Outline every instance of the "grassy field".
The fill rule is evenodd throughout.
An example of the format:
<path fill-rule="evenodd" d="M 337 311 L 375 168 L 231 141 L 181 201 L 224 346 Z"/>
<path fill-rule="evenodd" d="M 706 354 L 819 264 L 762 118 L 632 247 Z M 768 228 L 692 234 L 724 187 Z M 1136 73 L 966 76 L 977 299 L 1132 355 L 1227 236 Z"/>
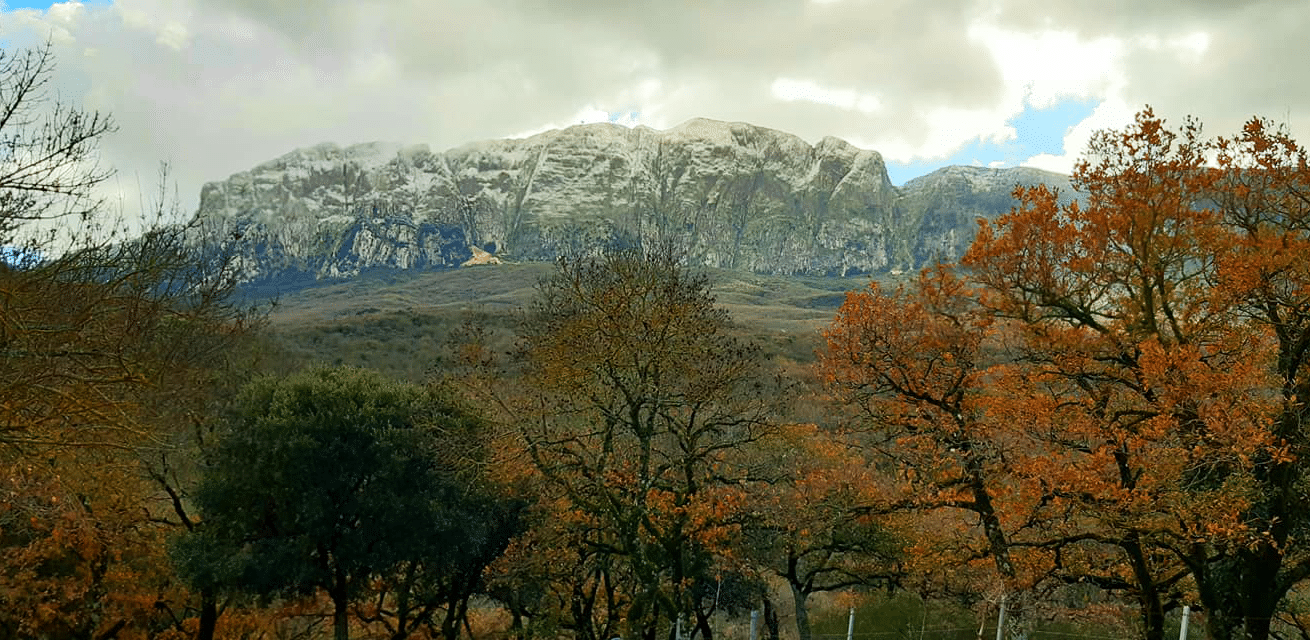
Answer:
<path fill-rule="evenodd" d="M 270 317 L 270 334 L 283 367 L 291 368 L 312 364 L 352 364 L 374 368 L 404 379 L 421 381 L 432 367 L 439 365 L 451 342 L 452 333 L 467 321 L 482 324 L 510 345 L 518 311 L 532 300 L 537 281 L 553 272 L 553 264 L 531 263 L 508 265 L 491 265 L 421 273 L 387 272 L 367 274 L 352 280 L 309 287 L 279 297 Z M 811 361 L 820 343 L 819 330 L 829 323 L 848 290 L 867 287 L 869 278 L 817 278 L 768 276 L 710 269 L 709 274 L 717 302 L 727 310 L 742 334 L 758 342 L 769 356 L 778 359 L 783 366 L 795 367 Z"/>

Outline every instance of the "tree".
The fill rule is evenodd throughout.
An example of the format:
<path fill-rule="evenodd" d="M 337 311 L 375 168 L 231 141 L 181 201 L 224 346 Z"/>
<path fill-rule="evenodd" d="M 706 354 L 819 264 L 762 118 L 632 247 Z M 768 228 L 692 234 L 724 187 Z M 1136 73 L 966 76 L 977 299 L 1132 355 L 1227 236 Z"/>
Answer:
<path fill-rule="evenodd" d="M 105 213 L 95 190 L 110 174 L 96 162 L 98 139 L 114 129 L 109 117 L 78 110 L 52 98 L 47 88 L 53 63 L 49 45 L 39 49 L 0 52 L 0 456 L 9 522 L 0 547 L 0 572 L 20 588 L 4 589 L 5 626 L 20 634 L 69 633 L 107 638 L 123 632 L 156 632 L 161 617 L 143 591 L 170 582 L 162 548 L 165 531 L 151 516 L 152 491 L 134 472 L 142 452 L 165 447 L 177 425 L 173 418 L 204 406 L 203 382 L 259 318 L 230 302 L 233 283 L 223 251 L 200 250 L 187 241 L 191 227 L 166 225 L 162 197 L 157 210 L 138 212 L 145 231 L 125 237 L 126 227 Z M 43 627 L 42 611 L 63 627 Z"/>
<path fill-rule="evenodd" d="M 1017 207 L 991 224 L 985 222 L 961 265 L 962 299 L 983 323 L 959 336 L 988 346 L 980 353 L 984 367 L 969 376 L 974 402 L 962 415 L 987 426 L 968 443 L 1003 454 L 1010 478 L 989 480 L 989 490 L 1011 497 L 998 503 L 1002 523 L 1013 522 L 1008 546 L 1043 564 L 1035 566 L 1051 581 L 1084 581 L 1126 595 L 1136 602 L 1146 637 L 1162 638 L 1164 613 L 1180 604 L 1193 584 L 1212 638 L 1266 640 L 1281 600 L 1310 574 L 1310 552 L 1300 534 L 1310 522 L 1298 502 L 1308 468 L 1304 399 L 1310 391 L 1310 175 L 1304 150 L 1283 130 L 1254 118 L 1234 138 L 1205 138 L 1195 120 L 1173 131 L 1148 108 L 1126 130 L 1099 132 L 1071 179 L 1083 197 L 1066 206 L 1046 187 L 1016 189 Z M 908 298 L 880 300 L 879 324 L 839 317 L 838 337 L 866 328 L 867 341 L 838 340 L 844 360 L 908 389 L 924 380 L 950 380 L 956 356 L 940 349 L 898 350 L 900 360 L 887 359 L 879 345 L 893 344 L 911 323 L 885 321 L 913 310 L 931 289 L 921 284 Z M 954 331 L 969 326 L 937 314 Z"/>
<path fill-rule="evenodd" d="M 798 640 L 811 640 L 807 601 L 814 593 L 896 583 L 900 541 L 875 518 L 891 510 L 885 505 L 894 495 L 892 484 L 867 462 L 855 444 L 843 436 L 807 423 L 786 426 L 773 446 L 763 452 L 760 477 L 768 479 L 754 484 L 750 496 L 751 518 L 745 525 L 739 556 L 786 581 L 791 593 Z"/>
<path fill-rule="evenodd" d="M 630 592 L 623 586 L 633 584 L 634 578 L 622 559 L 587 542 L 598 537 L 596 527 L 563 500 L 548 500 L 544 491 L 535 493 L 540 499 L 532 501 L 527 529 L 512 542 L 506 553 L 489 568 L 488 594 L 506 607 L 511 616 L 511 633 L 516 637 L 551 637 L 566 631 L 576 638 L 590 640 L 607 640 L 621 633 L 622 616 L 630 603 Z"/>
<path fill-rule="evenodd" d="M 82 451 L 85 465 L 72 466 L 55 457 L 51 462 L 15 461 L 2 466 L 6 488 L 0 496 L 0 634 L 7 638 L 71 637 L 108 639 L 132 634 L 147 636 L 171 625 L 150 606 L 158 598 L 170 596 L 168 558 L 160 552 L 166 530 L 143 523 L 140 513 L 149 494 L 130 466 L 122 465 L 110 451 L 94 456 Z"/>
<path fill-rule="evenodd" d="M 39 512 L 53 519 L 33 525 L 52 532 L 74 517 L 96 531 L 124 534 L 98 538 L 109 572 L 143 562 L 167 566 L 152 488 L 120 473 L 124 464 L 142 472 L 141 462 L 172 448 L 174 436 L 189 424 L 191 415 L 208 410 L 216 372 L 227 367 L 239 345 L 259 321 L 258 313 L 229 303 L 232 285 L 220 256 L 202 253 L 186 242 L 187 228 L 161 226 L 131 240 L 71 246 L 60 256 L 26 262 L 0 271 L 0 363 L 0 460 L 33 474 L 50 476 L 37 484 L 59 487 L 59 497 L 79 497 L 62 510 Z M 25 544 L 0 561 L 4 565 L 35 549 Z"/>
<path fill-rule="evenodd" d="M 264 596 L 325 592 L 332 601 L 335 637 L 344 640 L 349 636 L 349 605 L 366 596 L 376 581 L 400 603 L 390 616 L 392 637 L 402 638 L 434 613 L 436 603 L 448 607 L 444 631 L 453 638 L 482 569 L 507 545 L 512 513 L 462 470 L 458 454 L 478 439 L 478 421 L 431 389 L 391 382 L 365 369 L 313 369 L 284 379 L 267 378 L 253 382 L 242 391 L 225 432 L 194 494 L 203 525 L 179 542 L 176 556 L 187 579 L 198 588 L 234 589 Z M 383 617 L 386 604 L 365 613 L 366 617 Z"/>
<path fill-rule="evenodd" d="M 461 495 L 447 495 L 441 498 L 443 527 L 431 529 L 420 545 L 422 553 L 403 561 L 376 577 L 365 598 L 356 603 L 355 616 L 363 622 L 380 623 L 391 640 L 403 640 L 426 626 L 432 635 L 454 640 L 459 637 L 462 627 L 467 626 L 470 599 L 486 590 L 483 576 L 488 567 L 502 555 L 508 544 L 519 532 L 519 504 L 479 490 Z"/>
<path fill-rule="evenodd" d="M 1175 133 L 1148 109 L 1124 132 L 1101 132 L 1074 174 L 1074 185 L 1087 193 L 1086 205 L 1057 208 L 1042 189 L 1023 194 L 1022 205 L 992 228 L 985 227 L 965 260 L 988 291 L 994 313 L 1014 318 L 1037 354 L 1078 353 L 1082 358 L 1036 358 L 1047 374 L 1069 382 L 1057 390 L 1098 426 L 1086 443 L 1108 453 L 1141 495 L 1155 503 L 1134 505 L 1128 529 L 1151 535 L 1192 573 L 1212 637 L 1265 639 L 1280 600 L 1310 573 L 1310 554 L 1297 533 L 1309 522 L 1297 502 L 1310 445 L 1303 435 L 1310 338 L 1310 225 L 1310 175 L 1304 150 L 1286 133 L 1264 120 L 1252 119 L 1235 138 L 1206 139 L 1192 120 Z M 1151 512 L 1177 512 L 1170 523 L 1148 517 Z"/>
<path fill-rule="evenodd" d="M 1038 520 L 1039 502 L 1015 490 L 1021 485 L 1006 457 L 1015 449 L 1003 434 L 1008 425 L 987 412 L 991 358 L 997 345 L 991 340 L 993 321 L 973 303 L 969 286 L 946 268 L 926 269 L 914 287 L 885 293 L 875 283 L 866 291 L 849 293 L 832 325 L 824 332 L 828 348 L 820 355 L 819 371 L 840 402 L 854 410 L 857 424 L 864 424 L 864 446 L 877 465 L 892 468 L 898 481 L 875 506 L 915 512 L 933 523 L 914 536 L 919 540 L 910 550 L 914 555 L 929 556 L 928 564 L 960 567 L 984 558 L 992 565 L 992 577 L 1011 598 L 1012 619 L 1019 625 L 1024 617 L 1014 596 L 1033 590 L 1042 579 L 1048 564 L 1025 553 L 1038 540 L 1028 523 Z"/>
<path fill-rule="evenodd" d="M 229 345 L 226 339 L 244 332 L 256 316 L 230 304 L 233 282 L 224 250 L 202 250 L 187 241 L 192 228 L 164 224 L 167 212 L 162 197 L 155 211 L 139 211 L 141 233 L 127 237 L 122 222 L 109 219 L 95 191 L 111 174 L 98 164 L 97 149 L 100 138 L 115 129 L 109 117 L 82 111 L 50 97 L 47 86 L 54 63 L 49 44 L 41 48 L 0 52 L 0 302 L 0 445 L 27 450 L 69 445 L 127 446 L 149 437 L 133 409 L 144 390 L 178 394 L 186 385 L 168 386 L 172 378 L 183 379 L 197 364 L 214 362 Z M 161 194 L 168 181 L 166 168 L 161 174 Z"/>
<path fill-rule="evenodd" d="M 654 639 L 660 628 L 669 629 L 680 615 L 692 616 L 694 632 L 709 637 L 708 610 L 692 589 L 707 574 L 715 553 L 739 530 L 749 447 L 773 434 L 782 395 L 770 386 L 757 348 L 732 336 L 727 312 L 715 306 L 706 277 L 688 272 L 671 248 L 646 252 L 620 251 L 594 257 L 559 259 L 555 273 L 538 284 L 537 297 L 523 317 L 511 375 L 493 371 L 464 379 L 469 390 L 486 392 L 482 405 L 501 407 L 501 419 L 513 428 L 533 474 L 541 478 L 542 500 L 557 505 L 581 540 L 589 567 L 609 573 L 621 570 L 632 577 L 617 585 L 602 578 L 593 584 L 621 588 L 623 611 L 607 610 L 614 621 L 626 618 L 628 637 Z M 464 350 L 472 361 L 485 361 L 479 348 Z"/>
<path fill-rule="evenodd" d="M 111 175 L 100 167 L 96 153 L 100 138 L 115 129 L 111 118 L 94 112 L 88 113 L 51 98 L 48 87 L 54 62 L 49 43 L 39 49 L 0 50 L 0 245 L 14 251 L 15 234 L 26 224 L 70 218 L 84 224 L 101 211 L 94 189 Z M 29 235 L 28 244 L 19 250 L 37 250 L 40 237 Z"/>

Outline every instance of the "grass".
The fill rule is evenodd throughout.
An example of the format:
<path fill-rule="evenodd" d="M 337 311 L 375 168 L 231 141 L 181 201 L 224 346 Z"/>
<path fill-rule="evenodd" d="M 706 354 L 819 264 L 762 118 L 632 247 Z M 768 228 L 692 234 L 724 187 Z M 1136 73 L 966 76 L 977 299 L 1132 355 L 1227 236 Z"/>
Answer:
<path fill-rule="evenodd" d="M 518 312 L 534 298 L 536 282 L 552 273 L 554 265 L 543 263 L 480 266 L 431 272 L 375 272 L 347 281 L 311 286 L 282 296 L 270 316 L 270 334 L 286 369 L 313 364 L 350 364 L 369 367 L 406 380 L 421 381 L 447 352 L 453 333 L 467 321 L 480 323 L 509 345 Z M 812 361 L 820 342 L 819 330 L 830 322 L 848 290 L 866 287 L 868 278 L 826 278 L 770 276 L 720 270 L 708 270 L 716 301 L 729 312 L 742 335 L 758 342 L 766 354 L 789 368 L 800 368 Z"/>

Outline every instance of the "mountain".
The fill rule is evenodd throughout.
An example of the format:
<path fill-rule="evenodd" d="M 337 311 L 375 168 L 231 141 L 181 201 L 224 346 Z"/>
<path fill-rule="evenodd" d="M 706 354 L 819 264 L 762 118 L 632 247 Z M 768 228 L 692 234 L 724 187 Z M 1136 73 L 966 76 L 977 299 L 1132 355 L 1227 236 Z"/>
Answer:
<path fill-rule="evenodd" d="M 1068 176 L 1028 167 L 1004 168 L 989 168 L 957 165 L 945 167 L 921 177 L 910 180 L 902 187 L 898 207 L 916 233 L 911 255 L 917 268 L 930 261 L 953 261 L 962 256 L 972 242 L 979 218 L 993 219 L 1009 210 L 1015 203 L 1011 194 L 1016 184 L 1029 185 L 1043 184 L 1059 191 L 1062 202 L 1069 202 L 1073 193 Z"/>
<path fill-rule="evenodd" d="M 243 280 L 258 282 L 348 278 L 373 269 L 429 269 L 462 265 L 479 249 L 507 261 L 550 261 L 562 253 L 671 242 L 704 266 L 768 274 L 843 275 L 908 271 L 935 260 L 958 258 L 971 240 L 978 217 L 993 218 L 1011 207 L 1010 189 L 1017 183 L 1045 183 L 1069 192 L 1066 176 L 1032 169 L 945 168 L 897 187 L 890 183 L 881 155 L 829 136 L 812 145 L 791 134 L 747 124 L 694 119 L 666 131 L 604 123 L 581 125 L 520 139 L 483 141 L 436 153 L 424 146 L 372 143 L 341 148 L 331 143 L 299 150 L 202 188 L 198 217 L 207 237 L 234 239 Z"/>

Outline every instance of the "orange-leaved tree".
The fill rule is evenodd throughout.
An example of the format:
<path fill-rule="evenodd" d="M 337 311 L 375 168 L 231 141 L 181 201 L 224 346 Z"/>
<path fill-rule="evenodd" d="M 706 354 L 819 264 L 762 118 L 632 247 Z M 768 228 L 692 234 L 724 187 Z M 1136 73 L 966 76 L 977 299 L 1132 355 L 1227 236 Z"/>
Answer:
<path fill-rule="evenodd" d="M 757 347 L 733 337 L 727 313 L 715 305 L 706 276 L 691 273 L 671 248 L 646 251 L 617 251 L 593 257 L 560 259 L 556 272 L 539 283 L 537 297 L 524 315 L 510 375 L 485 378 L 483 406 L 501 407 L 504 423 L 512 427 L 542 490 L 538 500 L 553 503 L 549 510 L 574 526 L 573 535 L 549 538 L 575 540 L 590 570 L 605 572 L 589 585 L 619 591 L 602 601 L 624 607 L 604 615 L 626 622 L 626 637 L 652 639 L 684 615 L 694 632 L 709 638 L 713 599 L 697 598 L 698 586 L 713 580 L 714 556 L 729 548 L 739 528 L 750 470 L 749 447 L 774 433 L 781 395 L 772 388 Z M 572 615 L 576 631 L 611 628 L 610 622 L 595 624 Z M 608 581 L 617 575 L 630 576 L 620 584 Z"/>
<path fill-rule="evenodd" d="M 898 581 L 899 538 L 882 521 L 895 502 L 893 479 L 870 464 L 852 438 L 841 432 L 811 424 L 787 424 L 771 447 L 761 447 L 759 481 L 752 483 L 750 497 L 751 517 L 745 526 L 739 555 L 761 570 L 785 580 L 791 594 L 798 640 L 809 640 L 812 636 L 807 604 L 811 594 L 874 586 L 894 587 Z M 765 597 L 766 623 L 777 624 L 767 620 L 773 604 Z"/>
<path fill-rule="evenodd" d="M 229 304 L 233 283 L 222 252 L 201 251 L 187 240 L 190 229 L 167 224 L 165 211 L 140 212 L 147 232 L 125 236 L 97 199 L 97 188 L 110 174 L 96 162 L 97 141 L 114 127 L 108 117 L 61 103 L 47 91 L 53 60 L 49 48 L 0 52 L 0 462 L 6 524 L 0 537 L 0 572 L 8 587 L 0 590 L 1 627 L 11 636 L 69 633 L 106 638 L 156 634 L 175 626 L 155 602 L 178 591 L 145 596 L 152 583 L 168 583 L 161 525 L 154 517 L 152 488 L 138 480 L 140 454 L 168 449 L 181 415 L 206 409 L 208 375 L 223 365 L 234 342 L 252 317 Z"/>
<path fill-rule="evenodd" d="M 1237 139 L 1210 141 L 1192 121 L 1174 133 L 1147 109 L 1127 131 L 1099 133 L 1072 180 L 1084 198 L 1063 206 L 1058 194 L 1044 187 L 1016 189 L 1016 209 L 981 229 L 956 278 L 945 269 L 928 272 L 908 293 L 852 295 L 831 332 L 827 368 L 836 387 L 878 411 L 874 423 L 906 432 L 892 449 L 903 457 L 931 434 L 938 450 L 906 469 L 917 477 L 956 457 L 966 473 L 977 455 L 993 464 L 976 481 L 970 509 L 989 504 L 996 520 L 979 511 L 979 534 L 989 542 L 1008 591 L 1047 583 L 1090 583 L 1123 595 L 1136 605 L 1145 637 L 1163 638 L 1164 615 L 1186 597 L 1190 579 L 1210 614 L 1206 622 L 1222 638 L 1240 629 L 1262 638 L 1281 591 L 1301 577 L 1290 572 L 1283 587 L 1273 573 L 1217 569 L 1255 548 L 1286 550 L 1285 513 L 1260 523 L 1274 485 L 1289 487 L 1290 462 L 1297 457 L 1291 432 L 1270 430 L 1296 416 L 1294 383 L 1279 379 L 1298 379 L 1297 320 L 1298 263 L 1305 160 L 1293 142 L 1257 119 Z M 1008 551 L 1011 575 L 1001 560 L 1001 548 Z M 940 424 L 956 427 L 944 440 Z M 1266 568 L 1282 563 L 1266 554 Z"/>
<path fill-rule="evenodd" d="M 873 283 L 868 290 L 850 293 L 825 335 L 827 343 L 818 367 L 839 402 L 853 409 L 863 444 L 874 463 L 888 470 L 896 481 L 876 504 L 881 509 L 916 515 L 922 525 L 902 524 L 915 543 L 907 549 L 909 566 L 952 566 L 981 571 L 989 563 L 991 580 L 1010 597 L 1011 621 L 1024 625 L 1022 596 L 1041 584 L 1056 564 L 1048 544 L 1064 523 L 1032 489 L 1032 481 L 1013 463 L 1031 453 L 1028 440 L 993 412 L 993 388 L 1000 374 L 995 369 L 1005 345 L 992 316 L 976 303 L 974 288 L 946 268 L 927 269 L 912 286 L 888 292 Z"/>
<path fill-rule="evenodd" d="M 1158 636 L 1161 612 L 1180 597 L 1174 590 L 1182 573 L 1191 574 L 1212 637 L 1265 639 L 1282 596 L 1310 574 L 1310 552 L 1301 533 L 1310 522 L 1300 497 L 1307 468 L 1304 400 L 1310 390 L 1310 175 L 1304 150 L 1282 129 L 1255 118 L 1234 138 L 1206 139 L 1194 120 L 1173 131 L 1148 108 L 1126 130 L 1099 132 L 1072 177 L 1083 201 L 1062 207 L 1046 188 L 1018 189 L 1019 206 L 992 224 L 985 223 L 963 263 L 980 289 L 979 302 L 1012 336 L 1010 385 L 997 394 L 998 415 L 1007 415 L 1050 451 L 1043 494 L 1087 515 L 1087 536 L 1116 545 L 1131 569 L 1149 632 Z"/>

